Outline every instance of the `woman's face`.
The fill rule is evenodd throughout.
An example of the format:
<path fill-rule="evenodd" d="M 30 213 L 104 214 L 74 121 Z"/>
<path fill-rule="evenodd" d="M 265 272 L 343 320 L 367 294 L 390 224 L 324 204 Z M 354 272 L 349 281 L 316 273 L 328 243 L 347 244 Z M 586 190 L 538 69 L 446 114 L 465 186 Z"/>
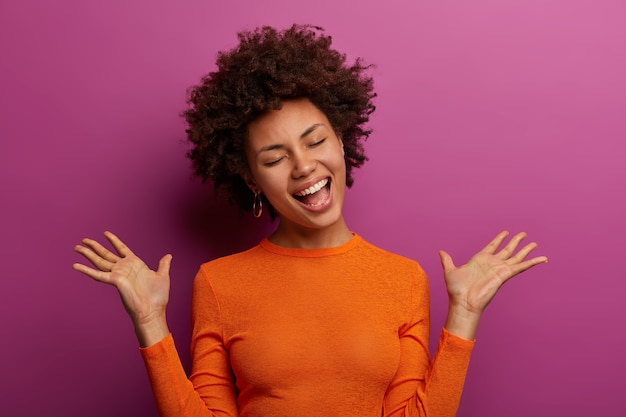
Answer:
<path fill-rule="evenodd" d="M 326 116 L 307 99 L 284 101 L 282 109 L 268 112 L 249 124 L 246 146 L 246 154 L 250 172 L 244 176 L 251 190 L 263 193 L 278 213 L 281 222 L 279 229 L 295 231 L 300 233 L 306 229 L 326 229 L 343 222 L 342 211 L 345 188 L 346 170 L 343 145 L 332 128 Z"/>

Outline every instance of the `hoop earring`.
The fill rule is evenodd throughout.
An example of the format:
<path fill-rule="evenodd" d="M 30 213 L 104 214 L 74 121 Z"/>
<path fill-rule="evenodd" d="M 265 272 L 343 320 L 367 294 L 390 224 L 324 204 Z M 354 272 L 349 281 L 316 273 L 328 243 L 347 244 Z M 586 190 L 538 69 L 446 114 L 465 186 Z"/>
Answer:
<path fill-rule="evenodd" d="M 253 212 L 254 217 L 259 218 L 261 217 L 263 211 L 263 207 L 262 200 L 259 193 L 255 192 L 252 209 L 252 214 Z"/>

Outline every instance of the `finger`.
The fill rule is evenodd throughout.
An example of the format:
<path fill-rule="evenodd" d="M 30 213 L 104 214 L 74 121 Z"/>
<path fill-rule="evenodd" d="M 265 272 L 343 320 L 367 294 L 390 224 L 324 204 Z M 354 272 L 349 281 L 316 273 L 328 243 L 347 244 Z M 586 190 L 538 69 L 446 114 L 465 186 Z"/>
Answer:
<path fill-rule="evenodd" d="M 105 236 L 113 246 L 117 252 L 121 257 L 125 257 L 134 254 L 114 233 L 107 231 L 104 234 Z"/>
<path fill-rule="evenodd" d="M 509 235 L 509 231 L 502 231 L 486 246 L 480 251 L 491 254 L 494 254 L 499 246 L 501 245 L 505 238 Z"/>
<path fill-rule="evenodd" d="M 99 270 L 94 269 L 82 264 L 76 263 L 72 265 L 72 269 L 73 269 L 84 274 L 97 281 L 109 284 L 111 284 L 110 278 L 110 274 Z"/>
<path fill-rule="evenodd" d="M 537 246 L 536 242 L 531 242 L 518 251 L 515 255 L 509 258 L 507 262 L 510 264 L 514 264 L 522 262 L 533 250 L 537 248 Z"/>
<path fill-rule="evenodd" d="M 163 257 L 159 262 L 158 268 L 157 270 L 157 274 L 160 275 L 164 276 L 169 274 L 170 267 L 171 265 L 172 255 L 168 254 Z"/>
<path fill-rule="evenodd" d="M 80 242 L 84 245 L 88 247 L 99 256 L 105 260 L 114 263 L 119 260 L 119 256 L 113 253 L 102 245 L 97 241 L 92 239 L 86 238 Z"/>
<path fill-rule="evenodd" d="M 76 245 L 74 248 L 75 251 L 83 256 L 97 268 L 102 271 L 108 272 L 113 268 L 114 262 L 109 261 L 105 259 L 89 248 L 81 245 Z M 87 242 L 87 244 L 91 242 Z"/>
<path fill-rule="evenodd" d="M 514 273 L 512 276 L 514 276 L 531 268 L 537 265 L 549 262 L 548 261 L 548 258 L 544 256 L 539 256 L 541 257 L 536 257 L 525 261 L 511 267 Z"/>
<path fill-rule="evenodd" d="M 501 251 L 496 254 L 500 259 L 508 259 L 514 252 L 519 245 L 522 240 L 527 236 L 525 232 L 522 232 L 515 235 L 507 244 Z"/>
<path fill-rule="evenodd" d="M 445 273 L 456 268 L 450 255 L 446 252 L 440 249 L 439 254 L 441 262 L 444 272 Z"/>

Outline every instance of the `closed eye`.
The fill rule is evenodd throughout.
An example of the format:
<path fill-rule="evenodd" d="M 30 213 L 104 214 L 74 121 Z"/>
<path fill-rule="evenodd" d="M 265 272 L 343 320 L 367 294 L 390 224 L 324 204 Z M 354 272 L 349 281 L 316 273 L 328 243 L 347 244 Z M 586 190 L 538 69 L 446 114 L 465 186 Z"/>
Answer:
<path fill-rule="evenodd" d="M 279 158 L 275 160 L 269 161 L 264 163 L 263 165 L 267 167 L 271 167 L 276 165 L 284 158 L 282 157 Z"/>
<path fill-rule="evenodd" d="M 325 142 L 326 138 L 324 138 L 320 140 L 309 145 L 309 147 L 315 147 L 320 145 Z"/>

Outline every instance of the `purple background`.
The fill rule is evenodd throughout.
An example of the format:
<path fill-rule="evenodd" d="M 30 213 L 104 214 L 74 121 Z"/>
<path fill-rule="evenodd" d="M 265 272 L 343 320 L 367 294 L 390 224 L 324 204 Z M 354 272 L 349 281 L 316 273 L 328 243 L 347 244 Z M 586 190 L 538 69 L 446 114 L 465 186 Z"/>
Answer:
<path fill-rule="evenodd" d="M 626 3 L 620 0 L 553 0 L 445 2 L 423 1 L 153 1 L 25 1 L 0 3 L 0 135 L 2 282 L 0 365 L 0 414 L 4 416 L 153 416 L 156 412 L 131 325 L 113 288 L 100 285 L 69 269 L 80 258 L 71 249 L 84 236 L 99 237 L 105 228 L 116 232 L 153 267 L 165 252 L 174 254 L 169 322 L 184 362 L 188 366 L 190 285 L 199 263 L 255 244 L 271 227 L 250 217 L 241 218 L 206 187 L 191 179 L 180 112 L 185 108 L 185 90 L 212 68 L 216 52 L 236 44 L 235 32 L 265 24 L 285 27 L 294 22 L 324 25 L 339 49 L 373 63 L 379 96 L 372 126 L 376 131 L 366 145 L 371 161 L 357 173 L 355 187 L 348 193 L 345 213 L 349 226 L 375 244 L 420 261 L 431 277 L 433 337 L 443 324 L 447 303 L 436 250 L 444 248 L 462 263 L 501 229 L 526 230 L 551 261 L 506 285 L 488 309 L 481 327 L 460 409 L 459 417 L 625 416 L 626 330 L 624 262 L 626 197 Z"/>

